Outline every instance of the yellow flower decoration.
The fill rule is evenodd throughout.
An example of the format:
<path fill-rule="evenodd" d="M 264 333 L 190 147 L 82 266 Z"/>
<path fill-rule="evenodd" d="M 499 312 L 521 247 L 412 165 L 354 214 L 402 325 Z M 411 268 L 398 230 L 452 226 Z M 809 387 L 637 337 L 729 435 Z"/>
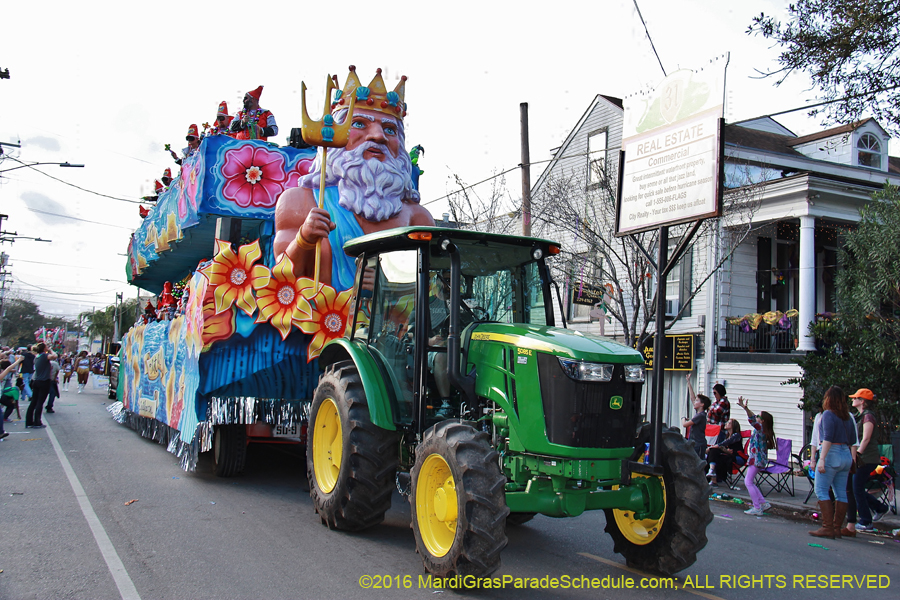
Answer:
<path fill-rule="evenodd" d="M 268 321 L 280 331 L 283 340 L 289 335 L 293 321 L 302 319 L 311 312 L 309 303 L 303 292 L 314 284 L 309 278 L 297 279 L 293 274 L 293 263 L 285 254 L 271 271 L 263 267 L 258 266 L 254 268 L 251 284 L 256 291 L 259 314 L 255 322 L 262 323 Z"/>
<path fill-rule="evenodd" d="M 252 243 L 240 247 L 236 256 L 229 242 L 216 239 L 217 250 L 212 262 L 199 271 L 209 280 L 210 287 L 214 288 L 215 308 L 217 314 L 227 311 L 235 304 L 250 317 L 256 309 L 256 304 L 251 287 L 251 283 L 255 275 L 256 270 L 261 268 L 268 271 L 265 267 L 253 265 L 261 257 L 261 252 L 258 239 Z"/>
<path fill-rule="evenodd" d="M 322 285 L 320 290 L 312 298 L 310 304 L 310 311 L 308 317 L 297 321 L 297 325 L 303 332 L 314 336 L 308 347 L 308 362 L 320 355 L 325 344 L 334 339 L 342 337 L 349 321 L 349 302 L 352 295 L 352 288 L 338 294 L 335 289 L 327 285 Z"/>

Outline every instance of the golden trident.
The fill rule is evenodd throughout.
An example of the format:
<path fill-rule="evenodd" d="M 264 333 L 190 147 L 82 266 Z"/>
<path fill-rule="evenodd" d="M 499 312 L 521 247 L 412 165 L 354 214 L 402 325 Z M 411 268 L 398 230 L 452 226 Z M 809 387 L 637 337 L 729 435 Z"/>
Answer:
<path fill-rule="evenodd" d="M 302 123 L 301 135 L 306 144 L 322 147 L 321 173 L 318 202 L 318 208 L 323 209 L 326 183 L 327 153 L 328 148 L 344 148 L 349 141 L 349 135 L 355 103 L 355 94 L 350 94 L 347 119 L 341 125 L 336 124 L 330 112 L 332 104 L 332 92 L 336 89 L 340 89 L 337 83 L 337 75 L 328 75 L 327 80 L 323 117 L 321 121 L 314 121 L 309 117 L 306 106 L 306 83 L 301 81 Z M 314 290 L 318 293 L 319 287 L 321 249 L 321 237 L 316 244 L 316 249 L 314 279 Z"/>

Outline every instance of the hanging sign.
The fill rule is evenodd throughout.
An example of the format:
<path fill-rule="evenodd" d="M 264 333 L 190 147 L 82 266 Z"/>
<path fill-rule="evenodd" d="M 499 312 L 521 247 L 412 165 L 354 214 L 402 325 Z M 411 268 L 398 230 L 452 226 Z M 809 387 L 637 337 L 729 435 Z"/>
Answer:
<path fill-rule="evenodd" d="M 663 366 L 665 371 L 692 371 L 694 367 L 694 336 L 690 334 L 683 335 L 665 335 Z M 651 336 L 642 344 L 640 351 L 645 359 L 645 365 L 647 369 L 652 369 L 654 365 L 654 352 L 655 336 Z"/>

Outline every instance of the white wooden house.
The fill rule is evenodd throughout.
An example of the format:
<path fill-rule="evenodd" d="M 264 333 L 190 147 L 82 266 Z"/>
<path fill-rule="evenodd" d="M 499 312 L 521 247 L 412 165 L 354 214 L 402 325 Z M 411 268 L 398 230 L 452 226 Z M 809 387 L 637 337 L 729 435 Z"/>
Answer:
<path fill-rule="evenodd" d="M 754 411 L 766 410 L 773 414 L 777 436 L 791 438 L 796 453 L 806 440 L 804 416 L 797 407 L 802 394 L 798 385 L 783 383 L 802 374 L 794 361 L 799 354 L 814 350 L 814 341 L 808 334 L 808 325 L 820 315 L 834 310 L 834 279 L 840 235 L 859 220 L 859 210 L 886 181 L 900 185 L 900 160 L 887 156 L 889 135 L 872 119 L 799 137 L 768 116 L 725 125 L 725 189 L 746 193 L 748 181 L 754 183 L 755 210 L 729 222 L 735 230 L 750 227 L 750 232 L 720 269 L 709 278 L 667 333 L 695 335 L 695 368 L 691 379 L 696 392 L 709 394 L 716 381 L 727 386 L 733 417 L 746 421 L 736 399 L 744 395 Z M 591 164 L 603 160 L 611 171 L 617 173 L 624 111 L 620 99 L 597 94 L 532 188 L 532 198 L 538 198 L 553 177 L 580 173 L 590 186 Z M 698 241 L 667 281 L 668 313 L 678 313 L 689 291 L 708 276 L 709 265 L 716 264 L 727 247 L 731 229 L 720 227 Z M 667 372 L 664 417 L 673 424 L 692 412 L 687 396 L 684 372 Z M 583 307 L 571 304 L 571 293 L 567 294 L 569 326 L 585 331 L 624 339 L 615 324 L 604 326 Z M 729 323 L 751 313 L 761 314 L 771 311 L 798 315 L 775 324 Z M 564 245 L 574 245 L 577 253 L 579 240 L 557 236 Z M 602 286 L 603 272 L 598 277 L 593 283 Z"/>

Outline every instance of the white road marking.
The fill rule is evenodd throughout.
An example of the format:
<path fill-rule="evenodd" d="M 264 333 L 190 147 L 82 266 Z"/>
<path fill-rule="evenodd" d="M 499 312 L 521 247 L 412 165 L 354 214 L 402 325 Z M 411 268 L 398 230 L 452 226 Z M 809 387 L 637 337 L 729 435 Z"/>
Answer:
<path fill-rule="evenodd" d="M 139 595 L 119 556 L 94 510 L 83 488 L 52 430 L 50 426 L 46 426 L 46 431 L 53 447 L 77 499 L 82 512 L 89 525 L 93 535 L 123 600 L 141 600 Z"/>

